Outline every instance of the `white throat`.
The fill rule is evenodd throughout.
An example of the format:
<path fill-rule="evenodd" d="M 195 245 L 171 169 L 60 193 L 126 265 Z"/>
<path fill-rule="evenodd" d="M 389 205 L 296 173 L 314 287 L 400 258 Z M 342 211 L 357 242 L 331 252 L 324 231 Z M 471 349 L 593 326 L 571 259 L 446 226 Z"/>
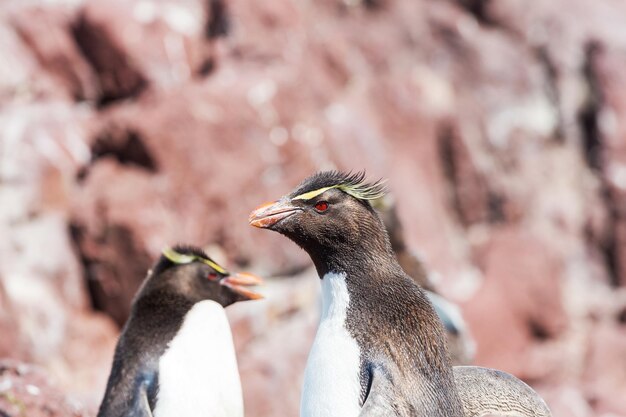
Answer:
<path fill-rule="evenodd" d="M 346 320 L 348 308 L 350 304 L 350 295 L 347 288 L 345 274 L 327 273 L 322 280 L 322 311 L 319 327 L 308 358 L 305 373 L 300 416 L 305 417 L 331 417 L 335 416 L 350 417 L 355 417 L 359 415 L 360 385 L 359 379 L 360 357 L 360 350 L 358 345 L 346 328 Z"/>
<path fill-rule="evenodd" d="M 181 327 L 159 362 L 159 389 L 153 417 L 192 417 L 201 416 L 224 417 L 243 417 L 243 404 L 241 387 L 230 327 L 222 305 L 213 301 L 208 300 L 196 303 L 187 314 Z"/>

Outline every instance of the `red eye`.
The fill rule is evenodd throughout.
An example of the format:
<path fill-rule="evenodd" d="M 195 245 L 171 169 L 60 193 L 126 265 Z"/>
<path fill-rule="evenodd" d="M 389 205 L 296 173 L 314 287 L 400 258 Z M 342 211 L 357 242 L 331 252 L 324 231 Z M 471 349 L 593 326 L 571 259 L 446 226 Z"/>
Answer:
<path fill-rule="evenodd" d="M 211 280 L 212 281 L 216 280 L 218 277 L 217 273 L 213 272 L 212 272 L 208 274 L 207 279 Z"/>
<path fill-rule="evenodd" d="M 327 210 L 329 206 L 329 204 L 328 203 L 324 201 L 320 201 L 315 204 L 315 209 L 320 212 L 323 212 Z"/>

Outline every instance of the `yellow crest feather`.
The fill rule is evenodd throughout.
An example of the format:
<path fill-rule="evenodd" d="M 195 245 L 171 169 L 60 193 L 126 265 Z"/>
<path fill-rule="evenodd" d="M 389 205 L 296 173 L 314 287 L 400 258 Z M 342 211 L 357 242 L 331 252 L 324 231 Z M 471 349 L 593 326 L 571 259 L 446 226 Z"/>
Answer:
<path fill-rule="evenodd" d="M 315 197 L 332 188 L 337 188 L 333 186 L 329 187 L 325 187 L 315 190 L 304 193 L 292 198 L 292 200 L 309 200 Z"/>
<path fill-rule="evenodd" d="M 216 271 L 222 274 L 228 274 L 228 272 L 222 267 L 213 261 L 209 259 L 195 255 L 183 254 L 176 251 L 171 248 L 166 248 L 162 250 L 162 253 L 167 259 L 176 264 L 187 264 L 195 261 L 199 261 L 206 264 L 212 268 Z"/>

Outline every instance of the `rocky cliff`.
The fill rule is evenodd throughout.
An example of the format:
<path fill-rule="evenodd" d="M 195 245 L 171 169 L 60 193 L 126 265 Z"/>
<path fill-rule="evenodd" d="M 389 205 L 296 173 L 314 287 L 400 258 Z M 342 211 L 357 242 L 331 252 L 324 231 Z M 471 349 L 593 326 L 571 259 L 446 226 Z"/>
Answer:
<path fill-rule="evenodd" d="M 0 236 L 0 356 L 41 365 L 63 390 L 93 410 L 101 397 L 118 328 L 125 320 L 132 295 L 162 247 L 179 241 L 207 246 L 226 264 L 271 276 L 267 300 L 231 310 L 249 417 L 297 415 L 301 371 L 316 324 L 317 283 L 306 256 L 286 239 L 248 227 L 246 214 L 259 203 L 280 196 L 316 168 L 366 169 L 371 177 L 388 177 L 411 250 L 420 252 L 444 295 L 461 305 L 477 343 L 476 363 L 504 369 L 528 381 L 543 394 L 557 416 L 626 415 L 626 70 L 626 4 L 618 0 L 497 0 L 325 0 L 313 1 L 181 0 L 5 0 L 0 6 Z"/>

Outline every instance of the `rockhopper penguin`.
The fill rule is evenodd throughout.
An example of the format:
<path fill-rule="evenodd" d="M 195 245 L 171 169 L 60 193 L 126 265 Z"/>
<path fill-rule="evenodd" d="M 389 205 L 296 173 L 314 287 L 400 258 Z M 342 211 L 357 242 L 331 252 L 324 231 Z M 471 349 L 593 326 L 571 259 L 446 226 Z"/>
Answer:
<path fill-rule="evenodd" d="M 440 321 L 423 291 L 400 267 L 392 251 L 385 228 L 368 201 L 381 196 L 384 191 L 381 183 L 368 184 L 364 182 L 364 174 L 347 174 L 333 171 L 320 173 L 307 178 L 292 192 L 278 201 L 258 208 L 250 216 L 251 225 L 276 231 L 288 237 L 309 253 L 321 278 L 323 310 L 319 328 L 307 363 L 301 405 L 301 417 L 408 416 L 459 417 L 463 415 L 461 402 L 455 389 L 453 373 L 446 349 L 444 331 Z"/>
<path fill-rule="evenodd" d="M 123 329 L 116 348 L 112 368 L 98 417 L 243 417 L 243 404 L 241 388 L 230 328 L 223 308 L 237 301 L 256 299 L 261 297 L 244 286 L 260 284 L 260 279 L 250 274 L 230 274 L 198 248 L 177 246 L 173 249 L 166 249 L 144 282 L 134 299 L 131 314 Z"/>
<path fill-rule="evenodd" d="M 384 225 L 368 201 L 380 198 L 384 193 L 382 182 L 366 183 L 364 173 L 350 174 L 331 171 L 316 174 L 306 179 L 293 191 L 276 202 L 265 204 L 251 213 L 249 221 L 254 226 L 276 231 L 288 237 L 308 252 L 321 279 L 323 308 L 319 327 L 306 366 L 300 413 L 302 417 L 370 417 L 375 416 L 424 417 L 475 417 L 487 414 L 525 416 L 548 416 L 549 412 L 540 398 L 520 380 L 502 372 L 475 367 L 451 367 L 443 327 L 424 291 L 403 271 L 394 255 Z"/>

